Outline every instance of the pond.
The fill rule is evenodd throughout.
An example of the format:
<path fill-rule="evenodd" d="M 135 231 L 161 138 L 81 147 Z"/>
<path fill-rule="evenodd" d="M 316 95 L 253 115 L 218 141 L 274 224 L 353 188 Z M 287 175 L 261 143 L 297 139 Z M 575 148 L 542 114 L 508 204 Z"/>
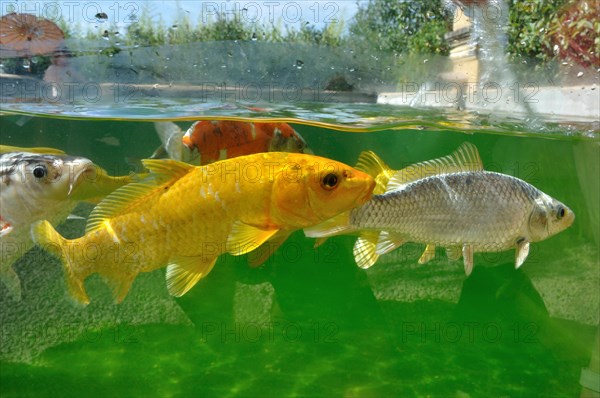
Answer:
<path fill-rule="evenodd" d="M 451 260 L 441 248 L 427 265 L 417 263 L 425 246 L 412 241 L 384 255 L 368 270 L 357 267 L 353 254 L 356 236 L 335 236 L 318 247 L 298 229 L 259 268 L 248 267 L 252 255 L 221 254 L 210 274 L 180 298 L 168 294 L 164 267 L 138 275 L 123 302 L 115 304 L 105 281 L 96 273 L 84 282 L 91 303 L 82 306 L 69 297 L 64 270 L 58 258 L 37 246 L 21 254 L 13 266 L 20 280 L 22 295 L 18 302 L 1 283 L 0 376 L 3 396 L 577 396 L 582 392 L 582 370 L 597 363 L 600 298 L 599 132 L 597 119 L 587 111 L 595 104 L 582 100 L 580 116 L 520 108 L 517 100 L 510 104 L 514 111 L 478 107 L 382 104 L 381 92 L 404 94 L 395 80 L 379 81 L 376 87 L 358 83 L 344 65 L 352 58 L 348 50 L 299 46 L 294 48 L 252 42 L 217 42 L 130 48 L 113 56 L 95 53 L 97 41 L 72 40 L 69 44 L 85 82 L 54 84 L 34 76 L 2 75 L 1 144 L 24 148 L 49 147 L 89 159 L 115 177 L 144 172 L 141 160 L 151 157 L 162 144 L 155 122 L 172 122 L 185 132 L 196 120 L 232 120 L 238 122 L 286 122 L 301 136 L 313 154 L 354 166 L 362 151 L 372 150 L 396 171 L 417 162 L 444 157 L 467 141 L 477 147 L 484 169 L 518 177 L 568 206 L 576 216 L 574 224 L 557 235 L 533 244 L 523 266 L 515 270 L 515 251 L 475 253 L 473 273 L 466 277 L 462 260 Z M 81 237 L 96 203 L 80 202 L 57 230 L 67 238 Z M 324 72 L 339 68 L 359 90 L 325 89 L 323 82 L 333 76 Z M 206 53 L 235 59 L 238 63 L 226 64 L 238 74 L 221 73 L 220 60 L 204 62 L 202 72 L 193 76 L 180 64 L 196 69 Z M 272 61 L 271 79 L 259 79 L 259 58 L 280 54 L 285 61 Z M 151 74 L 149 64 L 171 71 L 171 79 Z M 436 58 L 428 57 L 429 72 L 442 69 Z M 597 93 L 597 81 L 592 81 L 581 91 Z M 3 262 L 12 247 L 3 242 Z M 542 85 L 537 98 L 545 100 Z M 410 95 L 421 95 L 412 87 Z"/>

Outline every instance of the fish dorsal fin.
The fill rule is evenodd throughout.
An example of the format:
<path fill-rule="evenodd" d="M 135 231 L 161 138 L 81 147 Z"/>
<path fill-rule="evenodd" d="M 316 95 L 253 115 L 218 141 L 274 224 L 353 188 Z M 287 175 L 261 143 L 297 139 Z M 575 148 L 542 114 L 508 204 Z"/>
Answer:
<path fill-rule="evenodd" d="M 368 174 L 375 179 L 376 186 L 373 192 L 375 194 L 380 194 L 385 192 L 389 179 L 397 172 L 391 169 L 378 155 L 371 151 L 363 151 L 360 155 L 355 168 Z"/>
<path fill-rule="evenodd" d="M 61 155 L 65 155 L 65 152 L 61 150 L 52 148 L 42 147 L 25 148 L 5 145 L 0 145 L 0 154 L 4 153 L 17 152 L 25 152 L 42 154 Z"/>
<path fill-rule="evenodd" d="M 131 211 L 137 208 L 137 204 L 147 196 L 166 183 L 174 181 L 180 178 L 189 172 L 194 166 L 181 162 L 170 160 L 149 160 L 147 159 L 142 161 L 145 167 L 149 169 L 150 175 L 140 182 L 132 183 L 121 187 L 110 194 L 96 206 L 90 215 L 86 229 L 86 233 L 92 232 L 105 225 L 106 220 Z"/>
<path fill-rule="evenodd" d="M 114 191 L 98 204 L 91 212 L 86 227 L 86 233 L 90 233 L 104 226 L 106 221 L 121 214 L 125 214 L 134 209 L 137 201 L 155 190 L 157 186 L 152 179 L 148 178 L 144 182 L 128 184 Z"/>
<path fill-rule="evenodd" d="M 244 223 L 240 221 L 236 221 L 233 225 L 226 244 L 227 251 L 233 255 L 241 255 L 252 251 L 274 236 L 280 229 L 261 229 Z"/>
<path fill-rule="evenodd" d="M 172 262 L 167 266 L 166 277 L 166 281 L 168 290 L 171 295 L 177 297 L 181 297 L 188 291 L 201 279 L 207 275 L 212 269 L 218 257 L 212 258 L 205 258 L 208 256 L 195 256 L 189 257 L 179 256 L 174 258 Z"/>
<path fill-rule="evenodd" d="M 162 184 L 168 181 L 179 179 L 191 171 L 190 170 L 196 167 L 180 161 L 169 159 L 145 159 L 141 161 L 145 167 L 150 171 L 151 175 L 156 181 L 158 184 Z"/>
<path fill-rule="evenodd" d="M 476 147 L 472 143 L 465 142 L 456 150 L 451 154 L 440 158 L 417 163 L 409 166 L 397 172 L 391 177 L 387 186 L 386 192 L 402 189 L 407 183 L 430 176 L 451 173 L 471 171 L 483 171 L 483 166 Z"/>

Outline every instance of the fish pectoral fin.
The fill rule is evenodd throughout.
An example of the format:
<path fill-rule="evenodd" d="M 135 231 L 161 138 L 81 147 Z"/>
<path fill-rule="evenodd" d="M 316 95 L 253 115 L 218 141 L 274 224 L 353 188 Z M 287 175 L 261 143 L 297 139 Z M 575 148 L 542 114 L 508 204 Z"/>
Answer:
<path fill-rule="evenodd" d="M 423 178 L 434 175 L 470 171 L 480 171 L 484 169 L 476 147 L 472 143 L 465 142 L 456 150 L 452 154 L 436 159 L 416 163 L 396 172 L 390 179 L 386 189 L 386 192 L 402 189 L 408 183 Z"/>
<path fill-rule="evenodd" d="M 355 260 L 356 264 L 361 268 L 365 269 L 370 267 L 375 264 L 379 257 L 376 251 L 378 238 L 379 233 L 363 233 L 357 240 L 354 245 L 353 249 L 353 253 Z"/>
<path fill-rule="evenodd" d="M 130 275 L 104 274 L 103 276 L 111 291 L 114 302 L 117 304 L 121 303 L 127 295 L 135 279 L 135 275 Z"/>
<path fill-rule="evenodd" d="M 288 231 L 279 231 L 270 239 L 264 243 L 254 251 L 248 255 L 248 263 L 250 267 L 255 268 L 263 264 L 283 243 L 289 236 L 292 233 Z"/>
<path fill-rule="evenodd" d="M 472 245 L 469 245 L 465 244 L 462 248 L 462 253 L 464 264 L 465 273 L 468 277 L 471 273 L 473 268 L 473 259 L 474 249 Z"/>
<path fill-rule="evenodd" d="M 354 229 L 350 224 L 350 212 L 347 211 L 329 219 L 319 224 L 309 227 L 304 228 L 305 237 L 320 238 L 333 236 L 350 233 L 354 231 Z"/>
<path fill-rule="evenodd" d="M 210 273 L 216 262 L 218 257 L 210 258 L 206 256 L 190 256 L 192 257 L 176 256 L 173 260 L 167 267 L 166 276 L 167 289 L 172 296 L 181 297 L 188 291 L 201 279 Z"/>
<path fill-rule="evenodd" d="M 399 247 L 405 243 L 405 239 L 402 235 L 390 233 L 386 231 L 383 231 L 379 234 L 377 242 L 376 251 L 377 255 L 382 255 L 394 250 Z"/>
<path fill-rule="evenodd" d="M 262 229 L 244 223 L 240 221 L 236 221 L 233 225 L 230 233 L 227 239 L 226 247 L 228 252 L 233 255 L 241 255 L 253 251 L 276 234 L 280 229 Z"/>
<path fill-rule="evenodd" d="M 461 258 L 462 256 L 462 247 L 460 246 L 452 246 L 446 248 L 446 252 L 447 256 L 450 261 L 455 261 Z"/>
<path fill-rule="evenodd" d="M 434 258 L 435 258 L 436 246 L 433 244 L 428 244 L 425 249 L 418 261 L 419 264 L 425 264 Z"/>
<path fill-rule="evenodd" d="M 17 274 L 12 267 L 13 266 L 9 266 L 0 272 L 0 279 L 7 289 L 12 298 L 16 301 L 21 301 L 21 285 L 20 280 Z"/>
<path fill-rule="evenodd" d="M 317 248 L 323 245 L 328 239 L 327 237 L 322 237 L 324 238 L 318 238 L 316 239 L 313 247 L 316 249 Z"/>
<path fill-rule="evenodd" d="M 517 244 L 515 256 L 515 268 L 518 269 L 523 263 L 526 259 L 529 253 L 530 246 L 530 242 L 523 238 L 517 242 Z"/>
<path fill-rule="evenodd" d="M 355 168 L 368 174 L 375 179 L 376 185 L 373 194 L 379 194 L 384 193 L 390 177 L 395 173 L 381 158 L 371 151 L 363 151 L 360 155 Z"/>

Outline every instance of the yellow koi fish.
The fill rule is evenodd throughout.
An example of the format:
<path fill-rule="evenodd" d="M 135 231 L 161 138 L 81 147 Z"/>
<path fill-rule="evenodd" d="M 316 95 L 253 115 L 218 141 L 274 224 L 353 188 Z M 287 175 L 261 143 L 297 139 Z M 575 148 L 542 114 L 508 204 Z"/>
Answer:
<path fill-rule="evenodd" d="M 58 257 L 64 265 L 69 291 L 74 298 L 83 303 L 90 302 L 84 287 L 84 280 L 93 273 L 100 273 L 111 285 L 116 303 L 124 299 L 138 273 L 151 271 L 166 266 L 167 288 L 172 295 L 181 296 L 209 273 L 220 254 L 227 252 L 237 256 L 252 251 L 268 241 L 275 246 L 280 244 L 295 230 L 317 224 L 367 201 L 374 188 L 374 181 L 370 176 L 342 163 L 312 155 L 272 152 L 238 157 L 203 166 L 194 166 L 174 160 L 143 160 L 144 165 L 150 172 L 150 176 L 142 182 L 130 184 L 116 191 L 97 206 L 90 216 L 85 235 L 78 239 L 68 240 L 59 235 L 47 221 L 32 226 L 32 234 L 35 241 Z"/>

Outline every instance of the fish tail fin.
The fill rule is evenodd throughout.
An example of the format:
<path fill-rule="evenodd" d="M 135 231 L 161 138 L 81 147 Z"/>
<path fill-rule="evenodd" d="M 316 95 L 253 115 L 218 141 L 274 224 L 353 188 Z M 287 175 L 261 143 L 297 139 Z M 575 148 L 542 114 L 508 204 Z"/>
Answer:
<path fill-rule="evenodd" d="M 157 133 L 162 143 L 165 150 L 171 159 L 178 160 L 184 160 L 184 149 L 182 141 L 184 133 L 175 123 L 169 122 L 155 122 L 154 125 Z"/>
<path fill-rule="evenodd" d="M 21 301 L 21 285 L 20 280 L 18 276 L 12 267 L 13 266 L 8 266 L 7 268 L 0 271 L 0 279 L 5 286 L 8 290 L 12 298 L 16 301 Z"/>
<path fill-rule="evenodd" d="M 83 304 L 89 304 L 89 298 L 85 290 L 83 278 L 76 273 L 74 266 L 69 255 L 70 241 L 61 236 L 48 221 L 44 220 L 33 224 L 31 230 L 32 239 L 44 249 L 57 257 L 61 262 L 65 271 L 67 285 L 69 292 L 74 299 Z"/>

